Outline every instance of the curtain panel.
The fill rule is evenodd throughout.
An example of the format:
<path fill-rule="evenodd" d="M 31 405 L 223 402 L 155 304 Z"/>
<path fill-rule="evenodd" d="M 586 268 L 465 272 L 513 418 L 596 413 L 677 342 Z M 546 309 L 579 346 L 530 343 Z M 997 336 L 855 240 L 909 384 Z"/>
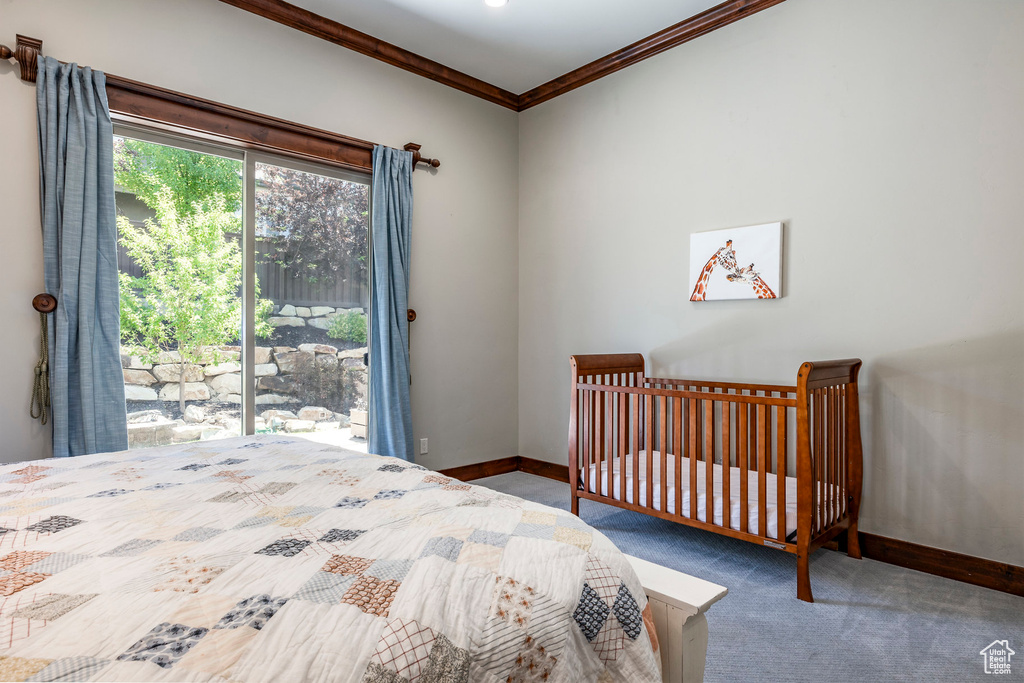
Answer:
<path fill-rule="evenodd" d="M 373 152 L 372 219 L 370 340 L 368 451 L 372 453 L 397 457 L 412 461 L 414 457 L 410 394 L 408 299 L 412 206 L 412 153 L 376 145 Z"/>
<path fill-rule="evenodd" d="M 126 407 L 120 356 L 120 327 L 113 164 L 113 135 L 103 73 L 46 57 L 38 60 L 37 99 L 40 164 L 40 185 L 45 285 L 58 302 L 49 330 L 50 374 L 54 456 L 70 456 L 127 449 Z"/>

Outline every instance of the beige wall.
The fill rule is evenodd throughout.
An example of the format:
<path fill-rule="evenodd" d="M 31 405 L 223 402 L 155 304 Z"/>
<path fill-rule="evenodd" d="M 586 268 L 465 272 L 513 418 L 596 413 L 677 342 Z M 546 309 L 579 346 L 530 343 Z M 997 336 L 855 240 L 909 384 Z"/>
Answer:
<path fill-rule="evenodd" d="M 413 328 L 413 405 L 416 437 L 431 437 L 430 467 L 453 466 L 516 454 L 527 456 L 564 463 L 569 353 L 643 351 L 658 373 L 790 382 L 802 360 L 855 355 L 864 358 L 863 409 L 867 467 L 864 530 L 1024 565 L 1024 399 L 1024 289 L 1021 285 L 1024 162 L 1024 5 L 1011 0 L 790 0 L 786 3 L 518 115 L 218 3 L 204 0 L 144 1 L 0 0 L 0 27 L 45 39 L 45 53 L 151 83 L 394 146 L 415 139 L 445 162 L 437 176 L 416 173 L 412 303 L 421 316 Z M 43 457 L 49 443 L 26 415 L 38 323 L 26 303 L 41 287 L 33 91 L 0 66 L 0 155 L 6 170 L 0 189 L 0 294 L 4 324 L 0 326 L 0 460 Z M 687 302 L 689 232 L 786 220 L 785 297 L 777 302 Z"/>
<path fill-rule="evenodd" d="M 657 374 L 792 382 L 803 360 L 857 356 L 865 360 L 862 387 L 866 468 L 862 530 L 1024 565 L 1024 290 L 1020 275 L 1024 254 L 1024 3 L 992 0 L 792 0 L 538 107 L 520 116 L 520 212 L 519 441 L 521 455 L 565 463 L 570 353 L 643 351 Z M 784 298 L 775 301 L 689 303 L 687 279 L 690 232 L 785 220 Z"/>
<path fill-rule="evenodd" d="M 517 292 L 517 114 L 215 1 L 103 0 L 84 3 L 73 0 L 0 1 L 2 42 L 11 43 L 16 32 L 44 39 L 44 53 L 123 76 L 329 130 L 398 147 L 411 140 L 422 143 L 425 152 L 443 161 L 439 174 L 416 171 L 411 303 L 420 316 L 412 328 L 413 404 L 415 437 L 429 437 L 431 453 L 419 460 L 428 467 L 449 467 L 516 454 Z M 0 67 L 0 155 L 5 171 L 0 187 L 3 247 L 0 251 L 0 292 L 4 324 L 0 326 L 0 462 L 48 455 L 48 441 L 26 415 L 39 325 L 27 303 L 42 288 L 34 88 L 21 83 L 4 63 Z"/>

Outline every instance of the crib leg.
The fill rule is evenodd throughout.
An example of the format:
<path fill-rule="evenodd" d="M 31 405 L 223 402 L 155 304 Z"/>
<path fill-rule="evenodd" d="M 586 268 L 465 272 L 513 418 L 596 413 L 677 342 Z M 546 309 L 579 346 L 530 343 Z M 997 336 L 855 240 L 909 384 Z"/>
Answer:
<path fill-rule="evenodd" d="M 797 559 L 798 563 L 797 572 L 797 595 L 798 599 L 806 602 L 814 603 L 811 587 L 809 572 L 809 552 L 805 550 L 798 553 Z"/>
<path fill-rule="evenodd" d="M 579 515 L 579 498 L 574 490 L 571 493 L 571 513 L 578 517 Z"/>
<path fill-rule="evenodd" d="M 848 557 L 856 559 L 862 559 L 861 551 L 859 543 L 859 537 L 857 521 L 855 519 L 851 519 L 849 527 L 846 532 L 847 538 L 847 551 Z"/>

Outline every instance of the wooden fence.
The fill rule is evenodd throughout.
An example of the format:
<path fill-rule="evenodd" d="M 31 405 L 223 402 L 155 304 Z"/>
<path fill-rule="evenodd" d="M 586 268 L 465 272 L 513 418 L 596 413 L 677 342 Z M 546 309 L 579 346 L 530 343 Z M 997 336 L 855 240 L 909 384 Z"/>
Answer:
<path fill-rule="evenodd" d="M 367 307 L 369 294 L 366 272 L 360 272 L 357 264 L 348 261 L 339 269 L 333 283 L 311 283 L 304 277 L 297 277 L 286 268 L 272 261 L 268 256 L 275 251 L 271 242 L 264 240 L 256 240 L 256 275 L 261 298 L 269 299 L 280 305 L 289 304 L 300 306 L 328 306 L 346 308 Z M 118 263 L 119 271 L 138 278 L 143 275 L 141 268 L 131 259 L 122 245 L 118 243 Z"/>

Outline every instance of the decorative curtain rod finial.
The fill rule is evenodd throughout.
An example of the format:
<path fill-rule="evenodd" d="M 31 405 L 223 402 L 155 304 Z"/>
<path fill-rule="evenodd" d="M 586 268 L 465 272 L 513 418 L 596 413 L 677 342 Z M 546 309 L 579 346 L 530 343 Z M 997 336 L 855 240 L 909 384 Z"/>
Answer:
<path fill-rule="evenodd" d="M 437 159 L 433 159 L 424 157 L 420 154 L 421 145 L 413 143 L 409 143 L 404 146 L 404 150 L 413 153 L 413 170 L 415 171 L 416 164 L 420 163 L 424 163 L 434 168 L 439 168 L 441 162 Z"/>
<path fill-rule="evenodd" d="M 4 45 L 0 45 L 0 59 L 8 60 L 12 58 L 20 65 L 20 76 L 23 81 L 35 83 L 37 74 L 37 61 L 42 49 L 42 40 L 16 35 L 16 46 L 14 50 Z"/>

